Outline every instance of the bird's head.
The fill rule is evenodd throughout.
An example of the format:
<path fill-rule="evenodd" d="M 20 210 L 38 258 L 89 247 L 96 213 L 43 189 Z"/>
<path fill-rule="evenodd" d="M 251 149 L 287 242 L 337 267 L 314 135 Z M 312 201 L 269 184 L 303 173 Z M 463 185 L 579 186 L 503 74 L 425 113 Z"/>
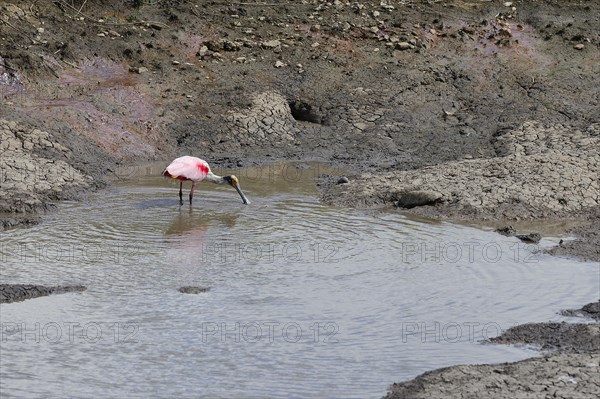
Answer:
<path fill-rule="evenodd" d="M 239 181 L 237 177 L 233 175 L 229 175 L 231 176 L 227 176 L 223 177 L 224 181 L 236 189 L 240 196 L 244 204 L 250 204 L 250 202 L 247 198 L 243 193 L 239 185 Z"/>
<path fill-rule="evenodd" d="M 237 177 L 233 175 L 229 176 L 225 176 L 224 179 L 228 184 L 235 188 L 236 187 L 239 185 L 239 181 Z"/>

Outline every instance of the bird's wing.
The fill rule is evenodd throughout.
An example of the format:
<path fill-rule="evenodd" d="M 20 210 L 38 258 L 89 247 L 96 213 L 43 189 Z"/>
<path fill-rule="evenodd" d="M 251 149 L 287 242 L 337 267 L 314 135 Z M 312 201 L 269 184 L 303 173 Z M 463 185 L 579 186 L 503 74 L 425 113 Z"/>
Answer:
<path fill-rule="evenodd" d="M 183 180 L 201 181 L 206 177 L 210 170 L 210 168 L 207 162 L 199 158 L 186 156 L 186 157 L 177 158 L 168 166 L 163 173 L 163 175 Z"/>

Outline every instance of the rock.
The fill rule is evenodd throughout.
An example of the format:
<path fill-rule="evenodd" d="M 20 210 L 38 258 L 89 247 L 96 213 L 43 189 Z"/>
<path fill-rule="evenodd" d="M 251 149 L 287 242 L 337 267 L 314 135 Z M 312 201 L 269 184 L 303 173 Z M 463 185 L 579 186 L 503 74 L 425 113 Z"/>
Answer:
<path fill-rule="evenodd" d="M 274 63 L 275 68 L 280 68 L 285 66 L 285 63 L 281 62 L 283 61 L 277 60 L 275 64 Z"/>
<path fill-rule="evenodd" d="M 211 51 L 215 52 L 219 51 L 223 49 L 223 42 L 218 40 L 211 40 L 206 43 L 206 47 Z"/>
<path fill-rule="evenodd" d="M 206 56 L 209 51 L 209 48 L 206 46 L 201 46 L 196 55 L 200 57 Z"/>
<path fill-rule="evenodd" d="M 224 40 L 222 46 L 223 50 L 226 51 L 231 52 L 238 51 L 242 48 L 242 44 L 241 43 L 235 42 L 228 40 Z"/>
<path fill-rule="evenodd" d="M 45 31 L 43 27 L 39 27 L 38 29 L 37 27 L 37 32 L 41 34 L 45 32 L 43 31 Z"/>
<path fill-rule="evenodd" d="M 528 234 L 516 235 L 516 237 L 520 239 L 522 241 L 528 243 L 539 243 L 542 237 L 539 233 L 530 233 Z"/>
<path fill-rule="evenodd" d="M 398 42 L 400 43 L 396 43 L 395 48 L 399 50 L 407 50 L 411 48 L 411 47 L 410 43 L 406 42 Z"/>
<path fill-rule="evenodd" d="M 144 67 L 130 67 L 128 71 L 140 74 L 147 72 L 148 72 L 148 68 Z"/>
<path fill-rule="evenodd" d="M 590 303 L 584 306 L 580 309 L 574 310 L 564 310 L 559 313 L 564 316 L 573 317 L 588 317 L 600 321 L 600 300 Z"/>
<path fill-rule="evenodd" d="M 173 60 L 172 63 L 174 65 L 178 65 L 181 63 L 179 61 Z"/>
<path fill-rule="evenodd" d="M 180 293 L 191 294 L 198 294 L 207 292 L 211 289 L 208 287 L 199 287 L 189 286 L 185 286 L 178 289 Z"/>
<path fill-rule="evenodd" d="M 574 49 L 580 50 L 584 49 L 585 45 L 584 47 L 584 44 L 578 43 L 580 44 L 576 44 L 574 47 Z"/>
<path fill-rule="evenodd" d="M 281 42 L 278 40 L 269 40 L 271 41 L 266 41 L 261 43 L 260 46 L 266 49 L 274 49 L 281 45 Z"/>
<path fill-rule="evenodd" d="M 434 191 L 411 191 L 402 193 L 396 204 L 397 207 L 405 208 L 410 209 L 419 206 L 430 205 L 434 204 L 442 199 L 442 194 L 438 192 Z"/>
<path fill-rule="evenodd" d="M 105 34 L 101 32 L 102 33 L 98 33 L 97 36 L 100 37 L 105 37 Z"/>
<path fill-rule="evenodd" d="M 509 237 L 513 236 L 516 234 L 516 230 L 511 226 L 506 226 L 498 228 L 494 231 L 502 235 Z"/>
<path fill-rule="evenodd" d="M 82 286 L 61 286 L 51 287 L 35 285 L 13 284 L 0 284 L 0 303 L 7 303 L 16 302 L 48 295 L 72 292 L 81 292 L 86 290 L 86 287 Z"/>
<path fill-rule="evenodd" d="M 600 319 L 600 301 L 596 301 L 598 302 L 593 302 L 582 307 L 582 310 L 590 314 L 593 314 L 595 319 Z"/>
<path fill-rule="evenodd" d="M 349 179 L 345 176 L 343 176 L 338 179 L 337 184 L 344 184 L 349 183 Z"/>
<path fill-rule="evenodd" d="M 505 2 L 504 5 L 506 7 L 511 7 L 513 3 L 511 2 Z"/>

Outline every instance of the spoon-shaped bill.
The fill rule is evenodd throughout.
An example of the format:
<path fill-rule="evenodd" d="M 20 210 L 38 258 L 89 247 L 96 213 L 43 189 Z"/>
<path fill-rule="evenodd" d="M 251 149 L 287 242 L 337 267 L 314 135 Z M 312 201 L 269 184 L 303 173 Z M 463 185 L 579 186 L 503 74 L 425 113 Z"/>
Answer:
<path fill-rule="evenodd" d="M 248 199 L 244 194 L 240 188 L 239 185 L 235 185 L 235 188 L 239 194 L 244 204 L 248 204 L 252 203 Z"/>

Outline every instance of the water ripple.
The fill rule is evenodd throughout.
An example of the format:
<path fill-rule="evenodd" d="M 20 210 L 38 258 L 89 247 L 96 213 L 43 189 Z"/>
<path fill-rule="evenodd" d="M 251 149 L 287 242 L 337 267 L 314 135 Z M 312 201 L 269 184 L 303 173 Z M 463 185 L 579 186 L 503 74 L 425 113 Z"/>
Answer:
<path fill-rule="evenodd" d="M 20 333 L 9 334 L 0 342 L 3 358 L 0 368 L 2 397 L 53 397 L 59 392 L 77 392 L 80 396 L 145 397 L 151 392 L 164 397 L 246 398 L 361 397 L 382 396 L 390 382 L 414 376 L 429 369 L 453 364 L 511 361 L 532 355 L 527 349 L 477 344 L 483 339 L 519 322 L 554 319 L 559 308 L 581 305 L 598 297 L 597 265 L 549 257 L 514 239 L 464 226 L 410 219 L 392 211 L 384 213 L 326 207 L 301 187 L 291 192 L 267 191 L 257 182 L 243 185 L 253 204 L 245 207 L 231 188 L 200 185 L 193 204 L 178 205 L 177 186 L 167 187 L 162 179 L 146 177 L 137 184 L 121 185 L 90 195 L 84 203 L 64 202 L 38 226 L 1 232 L 1 283 L 84 284 L 89 288 L 83 293 L 54 296 L 0 306 L 6 326 L 26 324 L 34 332 L 24 344 Z M 200 295 L 180 294 L 177 288 L 191 285 L 211 288 Z M 50 333 L 58 325 L 63 333 L 56 343 Z M 68 326 L 78 326 L 78 335 L 69 335 Z M 40 343 L 32 343 L 38 323 Z"/>

